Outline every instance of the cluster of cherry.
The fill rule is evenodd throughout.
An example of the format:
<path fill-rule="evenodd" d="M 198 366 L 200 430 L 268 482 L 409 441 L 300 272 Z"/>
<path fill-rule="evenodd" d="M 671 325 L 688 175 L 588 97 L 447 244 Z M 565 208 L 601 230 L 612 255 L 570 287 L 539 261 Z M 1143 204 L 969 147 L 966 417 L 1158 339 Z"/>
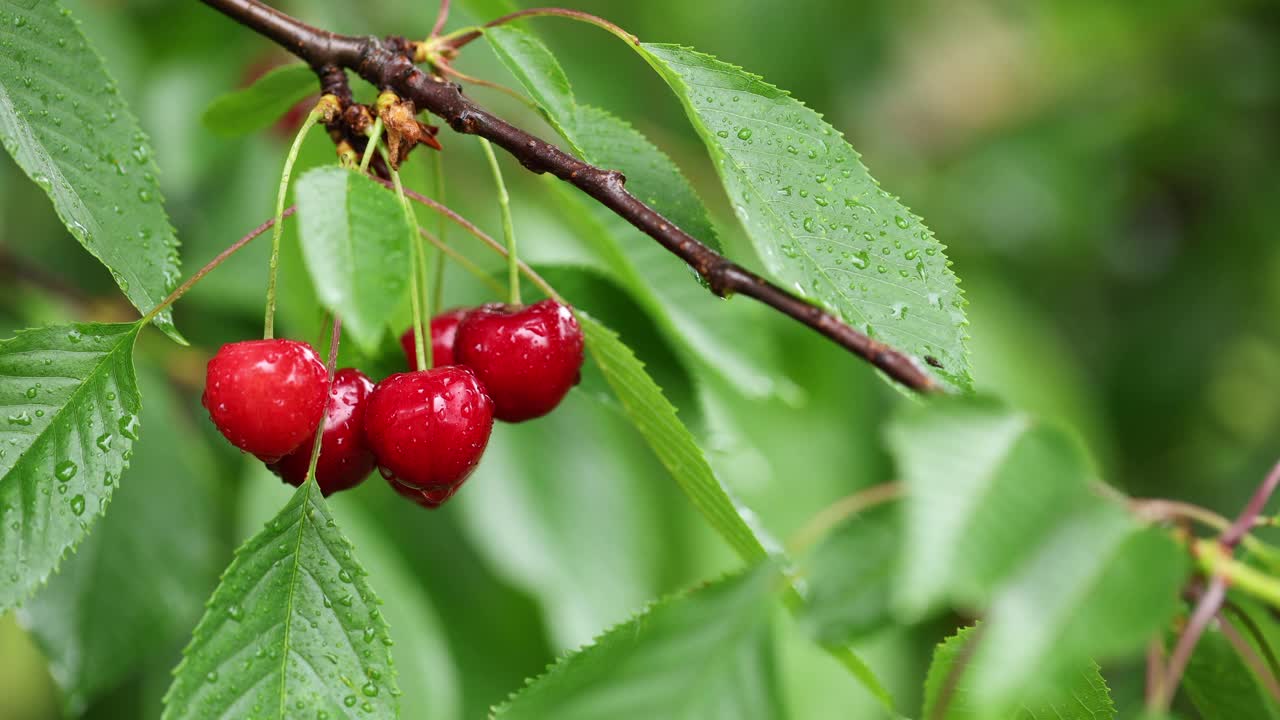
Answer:
<path fill-rule="evenodd" d="M 492 305 L 448 311 L 431 320 L 433 368 L 395 374 L 375 385 L 360 369 L 346 368 L 336 371 L 330 392 L 327 369 L 312 345 L 282 338 L 225 344 L 209 362 L 202 401 L 219 431 L 235 446 L 258 457 L 287 482 L 298 486 L 305 480 L 327 395 L 329 405 L 315 471 L 316 481 L 325 495 L 359 485 L 375 466 L 397 492 L 425 507 L 436 508 L 453 496 L 476 467 L 488 443 L 494 419 L 515 423 L 540 417 L 552 411 L 579 380 L 583 356 L 583 334 L 570 308 L 549 299 L 527 307 Z M 413 329 L 400 338 L 410 367 L 417 367 Z"/>

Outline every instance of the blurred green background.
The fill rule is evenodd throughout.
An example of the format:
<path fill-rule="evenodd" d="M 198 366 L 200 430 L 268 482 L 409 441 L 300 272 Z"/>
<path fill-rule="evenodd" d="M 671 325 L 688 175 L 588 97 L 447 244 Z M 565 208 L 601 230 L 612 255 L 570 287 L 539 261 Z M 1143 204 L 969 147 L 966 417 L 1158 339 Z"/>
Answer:
<path fill-rule="evenodd" d="M 788 0 L 574 0 L 569 6 L 606 16 L 646 40 L 687 44 L 753 70 L 823 112 L 848 138 L 883 185 L 924 217 L 945 244 L 969 299 L 974 373 L 982 389 L 1076 428 L 1095 454 L 1100 475 L 1129 493 L 1183 498 L 1230 512 L 1275 459 L 1280 412 L 1280 51 L 1280 4 L 1239 0 Z M 588 386 L 544 422 L 498 428 L 481 470 L 446 509 L 431 514 L 397 500 L 377 478 L 331 503 L 387 604 L 408 718 L 477 718 L 550 661 L 660 596 L 735 567 L 735 558 L 696 516 L 639 437 Z M 106 516 L 54 583 L 17 617 L 0 619 L 0 719 L 155 717 L 173 665 L 233 548 L 279 508 L 289 493 L 216 437 L 198 400 L 204 360 L 216 346 L 259 333 L 267 247 L 263 240 L 214 274 L 177 307 L 176 320 L 194 346 L 184 350 L 149 332 L 139 346 L 147 412 L 134 463 Z M 574 230 L 559 217 L 546 183 L 506 162 L 522 247 L 572 299 L 605 318 L 638 352 L 698 433 L 722 478 L 774 536 L 784 540 L 827 504 L 863 486 L 893 479 L 880 440 L 881 422 L 904 399 L 858 362 L 800 327 L 747 309 L 733 312 L 744 339 L 781 370 L 772 392 L 750 398 L 697 367 L 688 368 L 626 295 L 593 274 L 573 270 Z M 215 138 L 198 121 L 208 101 L 285 58 L 267 43 L 195 2 L 162 0 L 68 0 L 152 137 L 187 273 L 269 216 L 289 131 L 235 139 Z M 131 318 L 105 270 L 76 246 L 39 190 L 8 159 L 0 160 L 0 325 L 4 331 L 74 318 Z M 547 18 L 533 22 L 559 55 L 580 97 L 627 118 L 679 161 L 718 217 L 731 256 L 760 267 L 732 220 L 704 151 L 666 87 L 615 38 L 588 26 Z M 789 702 L 796 718 L 877 718 L 872 700 L 783 618 L 778 626 Z M 294 0 L 275 4 L 315 24 L 348 33 L 426 35 L 436 12 L 431 1 Z M 909 711 L 915 711 L 929 649 L 947 627 L 885 633 L 862 650 Z M 472 141 L 444 131 L 449 204 L 495 234 L 499 229 L 490 180 Z M 318 340 L 321 320 L 290 236 L 286 241 L 281 322 L 291 336 Z M 480 41 L 457 62 L 467 72 L 514 85 Z M 549 138 L 552 132 L 526 109 L 490 89 L 469 92 Z M 166 649 L 135 653 L 136 635 L 112 630 L 113 618 L 142 618 Z M 1134 708 L 1141 679 L 1123 666 L 1108 675 L 1122 708 Z M 173 573 L 155 577 L 130 576 L 130 557 L 164 551 Z M 450 272 L 449 305 L 487 299 L 476 282 Z M 489 17 L 500 0 L 473 0 L 456 9 L 451 28 Z M 94 698 L 62 697 L 56 685 L 77 678 L 104 691 Z M 304 165 L 332 162 L 327 140 L 317 132 L 305 150 Z M 395 372 L 401 360 L 391 345 L 383 358 L 361 359 L 375 375 Z M 409 182 L 430 189 L 421 158 Z"/>

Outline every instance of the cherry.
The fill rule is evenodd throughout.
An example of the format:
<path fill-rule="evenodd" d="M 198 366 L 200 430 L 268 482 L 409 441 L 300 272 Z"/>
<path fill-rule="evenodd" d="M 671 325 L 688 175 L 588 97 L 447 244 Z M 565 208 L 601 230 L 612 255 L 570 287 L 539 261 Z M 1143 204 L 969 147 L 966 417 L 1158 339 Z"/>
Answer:
<path fill-rule="evenodd" d="M 202 401 L 216 427 L 235 446 L 258 457 L 268 464 L 276 462 L 311 438 L 320 421 L 328 392 L 328 374 L 325 366 L 314 349 L 307 343 L 281 339 L 236 342 L 224 345 L 208 363 L 205 388 Z"/>
<path fill-rule="evenodd" d="M 423 507 L 429 509 L 437 509 L 452 497 L 461 488 L 461 483 L 440 489 L 420 490 L 409 487 L 392 478 L 387 481 L 397 493 Z"/>
<path fill-rule="evenodd" d="M 583 355 L 583 338 L 581 329 L 569 307 L 549 299 L 524 308 L 501 305 L 486 305 L 471 311 L 459 325 L 455 349 L 455 358 L 474 371 L 493 399 L 496 418 L 509 422 L 519 422 L 543 416 L 555 408 L 573 386 L 579 382 Z"/>
<path fill-rule="evenodd" d="M 369 398 L 365 418 L 365 437 L 383 476 L 415 489 L 437 490 L 460 485 L 476 467 L 486 447 L 493 426 L 493 402 L 471 370 L 461 366 L 447 366 L 430 370 L 395 374 L 378 384 Z"/>
<path fill-rule="evenodd" d="M 439 314 L 432 318 L 430 325 L 432 341 L 433 367 L 442 367 L 455 364 L 454 352 L 455 338 L 458 325 L 470 310 L 458 308 Z M 400 340 L 409 368 L 417 369 L 414 328 L 410 327 L 401 337 Z"/>
<path fill-rule="evenodd" d="M 363 431 L 367 400 L 375 385 L 363 372 L 353 368 L 344 368 L 335 373 L 315 475 L 318 484 L 324 496 L 354 487 L 362 482 L 375 468 L 375 458 L 366 445 Z M 269 468 L 292 486 L 300 486 L 305 480 L 314 443 L 308 440 Z"/>

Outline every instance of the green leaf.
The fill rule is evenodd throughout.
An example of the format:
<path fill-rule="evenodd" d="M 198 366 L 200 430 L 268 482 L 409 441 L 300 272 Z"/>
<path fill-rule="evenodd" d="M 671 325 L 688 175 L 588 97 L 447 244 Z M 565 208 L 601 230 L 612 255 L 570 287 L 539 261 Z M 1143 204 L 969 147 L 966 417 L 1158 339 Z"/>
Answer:
<path fill-rule="evenodd" d="M 1110 720 L 1117 715 L 1107 686 L 1096 664 L 1091 662 L 1076 671 L 1071 677 L 1068 701 L 1020 705 L 1013 711 L 1001 716 L 983 715 L 971 702 L 972 690 L 967 668 L 960 668 L 959 684 L 952 693 L 944 716 L 936 716 L 937 705 L 943 689 L 951 681 L 958 662 L 965 661 L 966 645 L 980 639 L 974 627 L 966 627 L 936 647 L 925 684 L 925 700 L 921 717 L 942 720 L 1068 720 Z"/>
<path fill-rule="evenodd" d="M 644 307 L 688 360 L 706 364 L 740 391 L 755 397 L 791 390 L 778 369 L 764 335 L 744 344 L 742 334 L 734 332 L 736 316 L 726 317 L 741 303 L 727 304 L 690 278 L 696 277 L 684 262 L 612 213 L 589 202 L 559 181 L 550 184 L 550 190 L 600 259 L 600 264 Z M 599 108 L 577 104 L 568 79 L 550 50 L 529 32 L 509 25 L 486 30 L 486 36 L 500 59 L 540 106 L 544 116 L 581 158 L 598 166 L 623 170 L 630 191 L 691 235 L 718 250 L 720 245 L 705 207 L 676 164 L 631 125 Z"/>
<path fill-rule="evenodd" d="M 823 305 L 867 333 L 915 356 L 924 365 L 927 357 L 937 361 L 932 372 L 953 388 L 968 389 L 971 385 L 965 342 L 964 300 L 940 245 L 918 217 L 878 186 L 849 144 L 818 114 L 760 78 L 709 56 L 679 46 L 644 44 L 639 51 L 676 92 L 709 150 L 736 212 L 771 273 L 786 286 Z"/>
<path fill-rule="evenodd" d="M 225 558 L 216 508 L 219 500 L 213 462 L 203 441 L 160 374 L 143 372 L 138 380 L 148 400 L 140 414 L 148 433 L 134 445 L 129 471 L 108 513 L 44 588 L 19 611 L 24 626 L 33 633 L 48 659 L 52 675 L 62 689 L 69 714 L 78 716 L 87 705 L 117 686 L 129 676 L 176 649 L 198 619 Z"/>
<path fill-rule="evenodd" d="M 29 177 L 48 193 L 60 218 L 74 237 L 109 269 L 121 290 L 139 311 L 148 312 L 161 302 L 176 285 L 179 278 L 178 243 L 163 206 L 150 142 L 119 94 L 102 61 L 87 42 L 71 15 L 55 0 L 32 3 L 0 5 L 0 85 L 0 141 Z M 168 310 L 156 316 L 156 325 L 182 343 Z"/>
<path fill-rule="evenodd" d="M 890 606 L 891 588 L 901 537 L 897 507 L 885 505 L 871 509 L 854 517 L 836 529 L 816 547 L 805 565 L 808 588 L 807 602 L 801 616 L 802 625 L 821 643 L 846 644 L 894 625 Z"/>
<path fill-rule="evenodd" d="M 775 570 L 767 565 L 659 603 L 631 621 L 613 628 L 591 645 L 563 659 L 494 712 L 494 717 L 508 719 L 607 720 L 693 719 L 776 720 L 785 717 L 776 675 L 771 619 L 773 599 L 782 582 Z"/>
<path fill-rule="evenodd" d="M 994 589 L 1044 539 L 1068 509 L 1094 500 L 1088 484 L 1093 475 L 1083 451 L 1068 437 L 994 401 L 946 398 L 910 408 L 888 427 L 888 443 L 907 489 L 903 518 L 903 549 L 895 603 L 901 615 L 915 621 L 945 605 L 983 607 Z"/>
<path fill-rule="evenodd" d="M 273 69 L 260 77 L 249 87 L 219 97 L 208 106 L 202 117 L 203 124 L 212 131 L 220 135 L 229 137 L 251 133 L 268 127 L 300 102 L 318 91 L 318 82 L 315 72 L 305 64 L 292 64 Z"/>
<path fill-rule="evenodd" d="M 0 465 L 0 603 L 0 611 L 17 606 L 55 570 L 66 551 L 84 537 L 92 520 L 102 513 L 125 467 L 140 426 L 137 419 L 141 404 L 131 356 L 140 324 L 82 324 L 23 331 L 12 339 L 0 341 Z"/>
<path fill-rule="evenodd" d="M 195 632 L 166 697 L 164 719 L 242 717 L 272 718 L 369 716 L 382 718 L 398 716 L 398 690 L 391 661 L 388 628 L 362 566 L 354 558 L 352 545 L 342 534 L 314 482 L 306 482 L 267 526 L 237 551 Z"/>
<path fill-rule="evenodd" d="M 1167 625 L 1179 608 L 1179 592 L 1189 573 L 1183 550 L 1162 529 L 1138 528 L 1124 507 L 1099 498 L 1093 507 L 1064 516 L 1052 535 L 1002 589 L 988 611 L 987 628 L 972 667 L 975 707 L 1003 708 L 1023 698 L 1058 698 L 1069 686 L 1071 675 L 1089 660 L 1104 662 L 1140 654 L 1145 645 Z"/>
<path fill-rule="evenodd" d="M 1208 630 L 1200 639 L 1188 664 L 1180 687 L 1198 710 L 1203 720 L 1236 720 L 1240 718 L 1253 718 L 1263 720 L 1280 718 L 1280 708 L 1255 673 L 1240 657 L 1226 637 L 1215 627 Z"/>
<path fill-rule="evenodd" d="M 765 543 L 758 534 L 743 518 L 743 514 L 716 477 L 689 430 L 679 419 L 676 411 L 633 353 L 616 334 L 580 310 L 577 315 L 583 330 L 586 348 L 620 402 L 626 415 L 695 506 L 713 528 L 746 562 L 757 562 L 769 556 Z"/>
<path fill-rule="evenodd" d="M 540 106 L 548 122 L 567 140 L 582 159 L 593 164 L 622 171 L 626 176 L 628 189 L 668 219 L 704 243 L 719 251 L 719 243 L 705 208 L 690 183 L 672 160 L 629 124 L 600 109 L 577 104 L 570 83 L 558 62 L 545 45 L 528 31 L 513 26 L 500 26 L 484 30 L 486 37 L 500 59 Z M 694 276 L 686 269 L 683 275 L 687 281 Z"/>
<path fill-rule="evenodd" d="M 654 481 L 664 473 L 643 439 L 630 429 L 625 418 L 579 391 L 573 393 L 549 416 L 538 422 L 513 425 L 493 435 L 482 463 L 462 494 L 453 500 L 471 540 L 498 573 L 539 600 L 553 641 L 560 648 L 574 648 L 590 640 L 602 628 L 612 626 L 640 609 L 663 589 L 664 558 L 673 557 L 678 539 L 653 530 L 665 525 L 671 513 L 667 506 L 674 494 L 667 483 Z M 560 439 L 573 436 L 576 450 L 565 454 Z"/>
<path fill-rule="evenodd" d="M 903 556 L 895 590 L 895 606 L 909 620 L 919 619 L 945 603 L 971 610 L 987 609 L 987 625 L 971 671 L 973 706 L 994 717 L 1021 702 L 1046 700 L 1070 685 L 1070 674 L 1089 661 L 1124 657 L 1138 650 L 1172 617 L 1187 569 L 1185 558 L 1171 539 L 1158 530 L 1140 528 L 1121 504 L 1100 496 L 1093 486 L 1093 473 L 1082 450 L 1069 436 L 984 399 L 944 398 L 913 408 L 889 427 L 889 444 L 906 487 Z"/>
<path fill-rule="evenodd" d="M 343 319 L 344 327 L 367 354 L 377 354 L 389 317 L 395 312 L 407 291 L 411 264 L 410 230 L 401 204 L 395 196 L 366 176 L 334 166 L 313 169 L 299 180 L 295 191 L 298 209 L 300 239 L 306 265 L 322 304 Z"/>
<path fill-rule="evenodd" d="M 358 547 L 361 563 L 378 584 L 378 597 L 385 601 L 380 607 L 390 627 L 391 653 L 398 678 L 413 678 L 401 686 L 400 709 L 402 717 L 435 720 L 456 720 L 462 714 L 458 672 L 449 649 L 449 635 L 426 591 L 428 584 L 408 566 L 401 553 L 387 539 L 388 518 L 375 515 L 357 501 L 358 493 L 344 493 L 333 502 L 333 510 L 342 514 L 344 534 Z M 237 516 L 238 537 L 247 537 L 271 519 L 272 510 L 288 501 L 294 490 L 250 456 L 244 466 L 249 468 L 239 500 Z"/>

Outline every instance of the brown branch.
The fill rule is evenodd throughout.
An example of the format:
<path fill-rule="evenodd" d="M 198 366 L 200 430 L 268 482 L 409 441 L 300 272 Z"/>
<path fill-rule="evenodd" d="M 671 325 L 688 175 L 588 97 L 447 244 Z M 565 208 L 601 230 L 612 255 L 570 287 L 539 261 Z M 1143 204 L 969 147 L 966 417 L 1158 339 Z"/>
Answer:
<path fill-rule="evenodd" d="M 622 173 L 592 166 L 489 113 L 465 97 L 458 86 L 425 73 L 405 53 L 404 40 L 344 36 L 310 26 L 255 0 L 200 0 L 206 4 L 279 44 L 319 71 L 332 67 L 350 69 L 379 89 L 388 89 L 445 120 L 456 132 L 480 136 L 503 148 L 533 173 L 549 173 L 573 185 L 632 224 L 690 265 L 719 297 L 740 294 L 755 299 L 815 330 L 868 362 L 902 385 L 920 392 L 942 391 L 937 381 L 910 356 L 866 335 L 836 317 L 731 261 L 689 235 L 626 190 Z"/>

